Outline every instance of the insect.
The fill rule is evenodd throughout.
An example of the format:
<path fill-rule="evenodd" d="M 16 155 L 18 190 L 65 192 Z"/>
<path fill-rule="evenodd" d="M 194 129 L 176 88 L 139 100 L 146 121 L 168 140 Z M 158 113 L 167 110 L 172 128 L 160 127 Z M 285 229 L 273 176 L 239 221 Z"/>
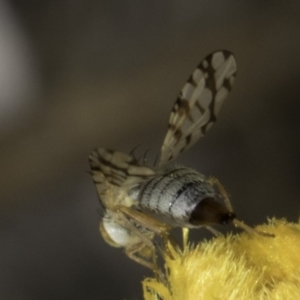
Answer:
<path fill-rule="evenodd" d="M 103 148 L 99 148 L 92 151 L 89 157 L 92 177 L 97 189 L 100 200 L 104 208 L 104 216 L 100 224 L 100 230 L 105 241 L 112 245 L 124 248 L 127 255 L 139 263 L 154 270 L 157 268 L 156 263 L 155 247 L 153 241 L 155 235 L 161 236 L 166 241 L 169 237 L 170 230 L 174 227 L 196 228 L 218 224 L 226 224 L 231 222 L 250 231 L 255 231 L 237 220 L 230 203 L 228 195 L 219 181 L 215 177 L 208 178 L 194 170 L 186 167 L 167 167 L 168 164 L 193 145 L 207 132 L 215 121 L 223 103 L 232 88 L 236 75 L 236 60 L 231 52 L 224 50 L 214 52 L 206 57 L 193 72 L 179 94 L 170 115 L 168 129 L 161 148 L 159 162 L 157 167 L 148 166 L 138 160 L 133 156 Z"/>

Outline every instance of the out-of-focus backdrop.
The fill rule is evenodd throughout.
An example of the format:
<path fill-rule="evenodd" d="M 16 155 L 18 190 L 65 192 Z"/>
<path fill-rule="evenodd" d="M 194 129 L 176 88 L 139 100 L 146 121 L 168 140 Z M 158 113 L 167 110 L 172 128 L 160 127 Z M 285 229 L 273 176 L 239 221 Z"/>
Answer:
<path fill-rule="evenodd" d="M 103 146 L 126 152 L 140 144 L 142 151 L 150 148 L 152 157 L 157 154 L 166 130 L 169 113 L 177 95 L 190 73 L 203 57 L 214 50 L 227 49 L 235 54 L 238 66 L 238 75 L 233 91 L 225 102 L 217 122 L 205 137 L 177 161 L 182 164 L 195 168 L 205 174 L 218 177 L 231 195 L 232 201 L 239 218 L 252 225 L 261 223 L 274 216 L 297 222 L 299 215 L 300 183 L 300 121 L 300 1 L 194 1 L 98 1 L 94 0 L 62 1 L 8 1 L 0 0 L 0 167 L 1 171 L 0 254 L 0 299 L 142 299 L 140 280 L 152 273 L 127 258 L 121 251 L 106 245 L 97 231 L 100 217 L 97 211 L 99 205 L 95 189 L 89 174 L 88 154 L 94 147 Z M 194 240 L 201 239 L 204 229 L 193 233 Z"/>

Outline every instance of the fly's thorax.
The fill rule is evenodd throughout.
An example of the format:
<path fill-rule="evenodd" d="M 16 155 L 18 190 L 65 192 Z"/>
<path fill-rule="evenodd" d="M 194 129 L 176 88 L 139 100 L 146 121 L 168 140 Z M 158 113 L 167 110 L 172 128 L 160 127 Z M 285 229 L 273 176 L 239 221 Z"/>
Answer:
<path fill-rule="evenodd" d="M 222 224 L 230 221 L 234 216 L 224 205 L 220 204 L 222 198 L 217 188 L 207 181 L 206 177 L 192 169 L 184 167 L 176 167 L 167 171 L 163 174 L 155 177 L 144 183 L 140 188 L 138 201 L 141 210 L 174 227 L 187 227 L 191 228 L 198 227 L 205 225 Z"/>

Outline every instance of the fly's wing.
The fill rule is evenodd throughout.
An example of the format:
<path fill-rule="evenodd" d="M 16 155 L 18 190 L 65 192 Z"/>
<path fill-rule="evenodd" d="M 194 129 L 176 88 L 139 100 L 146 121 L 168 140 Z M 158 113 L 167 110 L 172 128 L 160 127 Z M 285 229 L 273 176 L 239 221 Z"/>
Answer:
<path fill-rule="evenodd" d="M 185 151 L 200 139 L 216 120 L 218 114 L 222 104 L 230 91 L 233 85 L 237 69 L 235 58 L 231 52 L 225 50 L 212 53 L 205 58 L 194 71 L 182 89 L 175 103 L 170 115 L 168 129 L 161 149 L 159 166 L 162 166 L 176 158 L 181 153 Z"/>
<path fill-rule="evenodd" d="M 99 148 L 92 151 L 89 157 L 92 177 L 102 204 L 106 208 L 111 208 L 114 206 L 121 204 L 127 206 L 131 206 L 132 204 L 130 199 L 127 194 L 128 190 L 142 181 L 154 175 L 155 173 L 152 169 L 142 165 L 133 157 L 123 153 L 110 150 L 103 148 Z"/>

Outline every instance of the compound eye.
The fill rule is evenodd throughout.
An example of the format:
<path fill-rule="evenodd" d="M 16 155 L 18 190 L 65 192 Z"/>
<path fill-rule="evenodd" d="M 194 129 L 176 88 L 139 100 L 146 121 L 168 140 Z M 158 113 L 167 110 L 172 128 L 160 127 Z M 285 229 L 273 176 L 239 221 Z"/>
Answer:
<path fill-rule="evenodd" d="M 232 222 L 232 220 L 236 218 L 236 216 L 233 212 L 229 211 L 226 207 L 217 202 L 213 197 L 209 197 L 200 201 L 194 209 L 192 213 L 190 218 L 189 223 L 196 226 L 207 225 L 214 225 L 221 224 L 223 225 Z"/>

